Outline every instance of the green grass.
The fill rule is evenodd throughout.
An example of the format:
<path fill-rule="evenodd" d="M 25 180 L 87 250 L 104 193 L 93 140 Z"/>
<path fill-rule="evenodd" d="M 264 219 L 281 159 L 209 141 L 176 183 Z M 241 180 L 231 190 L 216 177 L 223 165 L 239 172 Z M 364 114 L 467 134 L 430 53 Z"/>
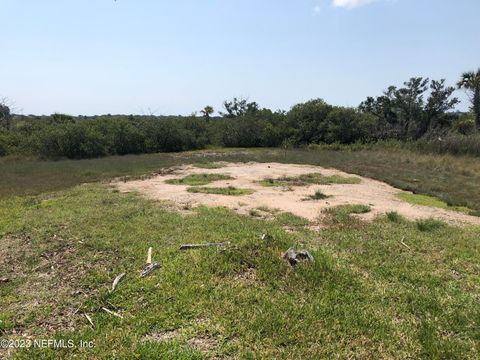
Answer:
<path fill-rule="evenodd" d="M 238 188 L 231 186 L 227 187 L 191 187 L 187 189 L 188 192 L 195 193 L 212 194 L 219 195 L 236 196 L 249 195 L 255 192 L 254 190 L 250 189 Z"/>
<path fill-rule="evenodd" d="M 412 204 L 433 207 L 445 209 L 453 211 L 460 212 L 467 214 L 474 212 L 475 211 L 467 207 L 461 206 L 449 206 L 446 202 L 439 199 L 435 197 L 427 195 L 415 194 L 408 193 L 402 192 L 395 195 L 399 199 Z"/>
<path fill-rule="evenodd" d="M 405 218 L 399 214 L 399 213 L 395 211 L 391 211 L 386 214 L 387 219 L 392 222 L 396 223 L 400 223 L 406 220 L 405 219 Z"/>
<path fill-rule="evenodd" d="M 443 228 L 447 225 L 442 221 L 436 219 L 430 218 L 429 219 L 425 219 L 419 220 L 416 221 L 417 228 L 421 231 L 425 232 L 429 231 L 433 231 Z"/>
<path fill-rule="evenodd" d="M 371 211 L 370 206 L 361 204 L 349 204 L 347 205 L 341 205 L 329 208 L 324 211 L 326 215 L 326 222 L 330 225 L 335 226 L 339 226 L 344 227 L 345 225 L 349 226 L 353 226 L 355 224 L 360 225 L 361 223 L 357 218 L 350 216 L 356 214 L 358 215 L 367 213 Z"/>
<path fill-rule="evenodd" d="M 474 210 L 476 215 L 480 215 L 480 158 L 462 156 L 434 155 L 394 148 L 368 149 L 361 147 L 358 151 L 321 149 L 315 150 L 247 149 L 227 149 L 175 154 L 153 154 L 118 156 L 87 160 L 42 161 L 31 159 L 0 157 L 0 198 L 18 195 L 33 195 L 48 191 L 67 189 L 78 184 L 101 181 L 107 181 L 120 176 L 136 177 L 150 173 L 155 173 L 166 167 L 199 162 L 199 152 L 205 162 L 211 159 L 217 161 L 250 162 L 248 161 L 306 164 L 337 168 L 344 171 L 383 181 L 406 191 L 434 196 L 453 206 L 465 206 Z"/>
<path fill-rule="evenodd" d="M 307 197 L 303 200 L 323 200 L 329 198 L 330 196 L 323 193 L 322 191 L 318 190 L 314 193 L 314 194 Z"/>
<path fill-rule="evenodd" d="M 95 341 L 94 349 L 17 349 L 13 359 L 138 359 L 271 358 L 279 359 L 372 358 L 474 359 L 478 356 L 480 319 L 478 265 L 480 261 L 479 227 L 453 228 L 444 224 L 441 229 L 420 230 L 415 222 L 394 223 L 385 217 L 359 227 L 347 221 L 342 228 L 333 226 L 316 233 L 305 228 L 295 233 L 284 231 L 284 225 L 305 224 L 305 220 L 288 214 L 278 214 L 280 219 L 267 221 L 239 215 L 225 209 L 200 207 L 191 215 L 181 215 L 137 195 L 118 193 L 103 185 L 89 184 L 54 193 L 0 200 L 0 269 L 10 282 L 0 284 L 0 337 L 6 339 L 22 338 L 25 333 L 36 339 L 50 338 Z M 289 247 L 309 250 L 315 258 L 315 263 L 298 265 L 294 270 L 280 256 Z M 141 279 L 138 274 L 144 268 L 148 247 L 153 247 L 153 259 L 163 266 L 147 278 Z M 211 248 L 179 252 L 181 243 L 232 242 L 224 249 Z M 365 205 L 335 208 L 337 215 L 366 212 Z M 122 271 L 128 274 L 114 292 L 109 292 L 113 279 Z M 145 340 L 172 331 L 176 334 L 170 341 L 158 342 Z M 107 314 L 102 307 L 118 312 L 123 319 Z M 96 326 L 90 327 L 83 313 L 91 317 Z M 260 241 L 261 234 L 269 234 L 269 241 Z"/>
<path fill-rule="evenodd" d="M 193 186 L 202 185 L 206 185 L 216 181 L 226 180 L 230 180 L 233 178 L 229 176 L 221 174 L 208 174 L 205 173 L 201 174 L 192 174 L 180 179 L 171 179 L 166 181 L 166 183 L 176 185 L 186 185 Z"/>
<path fill-rule="evenodd" d="M 282 177 L 275 179 L 271 178 L 267 178 L 259 182 L 261 185 L 267 187 L 278 187 L 301 186 L 305 186 L 313 184 L 321 185 L 344 184 L 357 184 L 361 182 L 360 178 L 354 177 L 346 177 L 338 175 L 329 176 L 325 176 L 319 173 L 313 173 L 301 175 L 297 177 Z"/>

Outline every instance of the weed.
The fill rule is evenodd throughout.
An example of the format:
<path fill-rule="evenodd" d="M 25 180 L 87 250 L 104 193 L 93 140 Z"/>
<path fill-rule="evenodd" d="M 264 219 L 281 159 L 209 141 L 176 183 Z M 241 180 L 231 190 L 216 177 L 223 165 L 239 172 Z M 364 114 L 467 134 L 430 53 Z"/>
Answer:
<path fill-rule="evenodd" d="M 314 193 L 315 194 L 309 196 L 302 200 L 305 200 L 303 201 L 310 200 L 323 200 L 329 198 L 330 196 L 323 193 L 322 191 L 318 190 Z"/>

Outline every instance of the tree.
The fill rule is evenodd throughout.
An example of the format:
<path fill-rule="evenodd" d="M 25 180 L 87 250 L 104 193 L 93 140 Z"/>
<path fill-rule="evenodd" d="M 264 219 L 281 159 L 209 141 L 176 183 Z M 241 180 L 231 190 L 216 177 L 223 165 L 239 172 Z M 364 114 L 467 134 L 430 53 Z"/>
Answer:
<path fill-rule="evenodd" d="M 411 139 L 417 139 L 426 134 L 430 129 L 447 126 L 448 111 L 454 108 L 459 101 L 457 98 L 451 98 L 455 88 L 446 86 L 444 79 L 438 81 L 434 80 L 431 81 L 427 78 L 417 77 L 405 82 L 402 88 L 391 86 L 386 90 L 382 96 L 375 98 L 370 97 L 358 107 L 360 111 L 371 114 L 377 117 L 378 125 L 379 137 L 384 138 L 392 137 L 404 140 Z M 425 100 L 426 93 L 429 97 Z"/>
<path fill-rule="evenodd" d="M 220 112 L 221 115 L 227 118 L 231 118 L 240 117 L 246 115 L 251 115 L 256 114 L 259 110 L 259 105 L 255 102 L 250 102 L 246 99 L 240 98 L 235 98 L 231 101 L 225 101 L 223 105 L 226 111 L 226 113 Z"/>
<path fill-rule="evenodd" d="M 214 108 L 212 106 L 207 105 L 205 108 L 200 111 L 205 119 L 208 120 L 210 119 L 211 114 L 215 113 L 214 112 Z"/>
<path fill-rule="evenodd" d="M 445 86 L 445 78 L 438 81 L 432 80 L 430 87 L 430 94 L 425 107 L 425 120 L 419 128 L 418 137 L 422 136 L 431 128 L 443 128 L 449 125 L 447 113 L 455 107 L 460 102 L 458 98 L 452 96 L 456 88 L 449 86 Z"/>
<path fill-rule="evenodd" d="M 7 104 L 7 99 L 0 99 L 0 127 L 4 127 L 7 131 L 11 129 L 11 121 L 12 117 L 11 113 L 10 108 Z"/>
<path fill-rule="evenodd" d="M 474 111 L 476 128 L 480 131 L 480 67 L 476 72 L 472 71 L 463 73 L 460 80 L 457 84 L 459 89 L 465 89 L 469 97 L 472 104 L 472 111 Z"/>
<path fill-rule="evenodd" d="M 333 110 L 332 106 L 328 104 L 322 99 L 314 99 L 303 103 L 293 106 L 287 115 L 287 120 L 288 126 L 292 131 L 286 136 L 294 138 L 297 144 L 304 144 L 324 142 L 325 141 L 326 127 L 326 120 L 329 113 Z"/>

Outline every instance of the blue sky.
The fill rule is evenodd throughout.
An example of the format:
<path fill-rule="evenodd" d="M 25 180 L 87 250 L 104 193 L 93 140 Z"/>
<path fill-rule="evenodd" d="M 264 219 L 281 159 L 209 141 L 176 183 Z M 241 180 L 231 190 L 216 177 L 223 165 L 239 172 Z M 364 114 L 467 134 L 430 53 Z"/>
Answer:
<path fill-rule="evenodd" d="M 119 0 L 0 0 L 0 32 L 2 36 L 2 55 L 0 59 L 0 94 L 14 101 L 23 114 L 49 114 L 55 112 L 78 114 L 124 113 L 189 114 L 210 103 L 218 110 L 223 100 L 235 96 L 248 97 L 266 107 L 287 110 L 296 103 L 319 97 L 335 105 L 357 106 L 366 96 L 379 94 L 390 84 L 400 84 L 413 75 L 442 78 L 453 84 L 462 71 L 478 68 L 480 64 L 479 0 Z"/>

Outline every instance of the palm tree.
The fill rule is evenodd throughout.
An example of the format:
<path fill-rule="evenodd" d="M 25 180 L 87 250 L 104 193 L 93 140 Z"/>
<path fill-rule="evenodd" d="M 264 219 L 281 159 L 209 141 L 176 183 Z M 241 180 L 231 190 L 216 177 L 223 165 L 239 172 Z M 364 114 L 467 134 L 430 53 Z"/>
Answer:
<path fill-rule="evenodd" d="M 475 122 L 477 130 L 480 130 L 480 68 L 476 71 L 467 72 L 463 73 L 461 78 L 457 85 L 458 85 L 458 88 L 462 88 L 466 90 L 472 104 L 472 109 L 474 113 L 475 117 Z"/>
<path fill-rule="evenodd" d="M 214 113 L 214 108 L 211 106 L 206 106 L 205 108 L 200 111 L 207 121 L 208 120 L 210 119 L 210 115 Z"/>

